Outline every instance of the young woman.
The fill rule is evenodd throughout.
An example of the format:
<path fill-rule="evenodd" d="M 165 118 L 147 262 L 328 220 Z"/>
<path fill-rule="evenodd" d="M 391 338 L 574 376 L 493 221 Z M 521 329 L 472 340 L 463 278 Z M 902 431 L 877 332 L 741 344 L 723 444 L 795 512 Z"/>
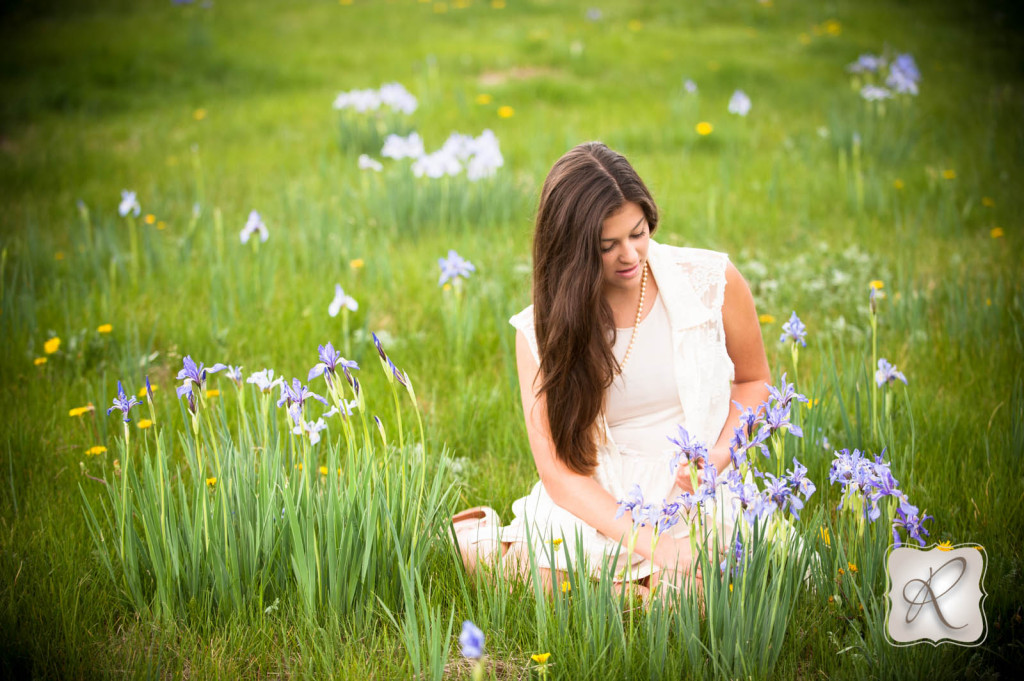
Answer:
<path fill-rule="evenodd" d="M 519 380 L 529 442 L 540 479 L 529 495 L 513 503 L 514 521 L 502 528 L 492 509 L 470 509 L 453 517 L 466 568 L 499 560 L 510 569 L 529 575 L 529 545 L 548 585 L 581 550 L 595 575 L 618 553 L 617 575 L 623 580 L 646 580 L 665 570 L 688 572 L 693 564 L 686 522 L 660 535 L 652 552 L 652 528 L 641 527 L 631 556 L 626 548 L 634 528 L 629 511 L 617 518 L 618 504 L 637 483 L 647 501 L 657 503 L 692 490 L 690 472 L 684 465 L 669 473 L 673 449 L 668 439 L 680 424 L 709 447 L 709 460 L 721 474 L 730 464 L 728 445 L 738 421 L 738 405 L 753 406 L 766 399 L 770 376 L 753 299 L 745 281 L 723 253 L 662 245 L 652 240 L 660 216 L 650 192 L 626 159 L 599 142 L 577 145 L 555 163 L 545 181 L 536 220 L 533 248 L 533 304 L 509 320 L 518 331 L 516 346 Z M 728 510 L 732 503 L 722 485 L 718 500 Z"/>

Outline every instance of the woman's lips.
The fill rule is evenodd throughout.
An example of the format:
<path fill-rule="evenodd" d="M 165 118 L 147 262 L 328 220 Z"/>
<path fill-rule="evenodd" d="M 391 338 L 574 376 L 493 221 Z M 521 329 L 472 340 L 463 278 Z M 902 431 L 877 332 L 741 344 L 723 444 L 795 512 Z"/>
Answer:
<path fill-rule="evenodd" d="M 634 276 L 639 270 L 640 264 L 638 263 L 633 266 L 627 269 L 621 270 L 617 270 L 616 273 L 618 276 L 626 278 Z"/>

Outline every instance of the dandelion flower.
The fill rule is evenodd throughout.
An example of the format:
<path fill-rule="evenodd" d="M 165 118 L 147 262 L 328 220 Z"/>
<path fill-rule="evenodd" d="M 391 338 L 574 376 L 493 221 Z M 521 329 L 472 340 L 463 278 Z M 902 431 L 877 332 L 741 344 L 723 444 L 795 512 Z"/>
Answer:
<path fill-rule="evenodd" d="M 200 108 L 193 111 L 193 117 L 196 121 L 200 121 L 205 119 L 207 115 L 206 109 Z"/>
<path fill-rule="evenodd" d="M 147 429 L 153 426 L 154 422 L 150 419 L 140 419 L 136 426 L 140 429 Z"/>
<path fill-rule="evenodd" d="M 167 225 L 168 224 L 164 221 L 158 221 L 156 225 L 157 229 L 162 231 L 162 230 L 166 229 Z"/>
<path fill-rule="evenodd" d="M 323 465 L 319 467 L 319 473 L 322 475 L 326 476 L 328 473 L 328 467 L 324 465 Z"/>
<path fill-rule="evenodd" d="M 514 108 L 508 105 L 504 105 L 499 107 L 497 111 L 499 117 L 504 118 L 509 118 L 514 116 L 515 112 Z"/>
<path fill-rule="evenodd" d="M 904 189 L 905 185 L 904 181 L 902 179 L 896 178 L 898 179 L 893 180 L 893 187 L 898 190 L 900 190 Z"/>
<path fill-rule="evenodd" d="M 990 197 L 984 196 L 981 200 L 982 205 L 990 208 L 995 206 L 995 201 Z"/>
<path fill-rule="evenodd" d="M 759 322 L 763 324 L 771 324 L 775 323 L 776 319 L 773 315 L 769 314 L 760 314 L 759 317 Z"/>
<path fill-rule="evenodd" d="M 635 19 L 628 22 L 628 30 L 635 32 L 642 30 L 644 24 L 640 21 Z"/>
<path fill-rule="evenodd" d="M 44 350 L 46 354 L 53 354 L 57 352 L 60 346 L 61 342 L 59 337 L 53 337 L 44 342 Z"/>
<path fill-rule="evenodd" d="M 210 477 L 206 479 L 206 483 L 210 488 L 214 487 L 217 481 L 217 477 Z"/>
<path fill-rule="evenodd" d="M 64 260 L 65 256 L 64 252 L 62 251 L 57 251 L 54 256 L 56 261 L 60 261 Z"/>
<path fill-rule="evenodd" d="M 97 327 L 97 332 L 101 334 L 106 334 L 111 333 L 113 328 L 111 324 L 107 323 L 108 324 L 103 324 Z"/>
<path fill-rule="evenodd" d="M 143 387 L 138 391 L 137 395 L 140 399 L 147 396 L 147 391 L 146 387 Z M 152 392 L 156 392 L 159 389 L 157 385 L 151 385 L 150 388 Z"/>
<path fill-rule="evenodd" d="M 851 573 L 855 573 L 859 570 L 858 569 L 856 564 L 852 562 L 848 562 L 848 568 Z"/>
<path fill-rule="evenodd" d="M 73 408 L 69 410 L 69 417 L 76 417 L 95 410 L 94 405 L 90 404 L 85 406 Z"/>
<path fill-rule="evenodd" d="M 823 25 L 824 32 L 828 34 L 828 35 L 837 36 L 841 34 L 841 24 L 837 20 L 831 19 L 826 21 Z"/>
<path fill-rule="evenodd" d="M 492 0 L 491 5 L 493 9 L 503 9 L 507 6 L 505 0 Z"/>
<path fill-rule="evenodd" d="M 819 531 L 819 535 L 823 542 L 826 546 L 831 547 L 831 542 L 829 530 L 825 527 L 821 527 Z"/>
<path fill-rule="evenodd" d="M 551 653 L 539 653 L 531 655 L 531 659 L 536 663 L 541 665 L 545 664 L 550 657 Z"/>
<path fill-rule="evenodd" d="M 492 95 L 485 93 L 481 93 L 475 96 L 475 102 L 479 105 L 486 105 L 490 104 L 493 100 Z"/>
<path fill-rule="evenodd" d="M 94 456 L 105 453 L 107 452 L 107 448 L 101 445 L 97 445 L 89 448 L 85 453 L 90 456 Z"/>
<path fill-rule="evenodd" d="M 881 280 L 872 280 L 869 284 L 870 288 L 877 290 L 880 290 L 884 288 L 884 282 Z"/>
<path fill-rule="evenodd" d="M 146 214 L 144 218 L 144 222 L 147 224 L 151 225 L 155 224 L 156 220 L 156 219 L 155 215 L 151 214 Z"/>
<path fill-rule="evenodd" d="M 33 360 L 34 365 L 36 366 L 40 366 L 46 363 L 47 363 L 48 359 L 45 357 L 38 357 Z"/>
<path fill-rule="evenodd" d="M 219 389 L 209 389 L 205 391 L 205 396 L 208 398 L 217 397 L 221 395 Z"/>
<path fill-rule="evenodd" d="M 562 582 L 560 586 L 560 590 L 563 594 L 571 592 L 572 587 L 570 582 L 567 580 Z"/>
<path fill-rule="evenodd" d="M 706 136 L 712 133 L 713 127 L 711 123 L 704 121 L 702 121 L 697 124 L 695 129 L 698 134 L 702 136 Z"/>
<path fill-rule="evenodd" d="M 990 237 L 994 239 L 1000 238 L 1004 236 L 1004 230 L 1000 227 L 996 226 L 990 230 Z"/>
<path fill-rule="evenodd" d="M 953 549 L 951 542 L 947 540 L 942 542 L 937 545 L 937 548 L 942 551 L 949 551 Z"/>
<path fill-rule="evenodd" d="M 350 268 L 354 270 L 358 270 L 363 268 L 365 264 L 364 259 L 360 258 L 351 259 L 349 264 Z"/>
<path fill-rule="evenodd" d="M 944 179 L 951 180 L 956 178 L 956 171 L 953 169 L 946 169 L 942 171 L 942 175 Z"/>

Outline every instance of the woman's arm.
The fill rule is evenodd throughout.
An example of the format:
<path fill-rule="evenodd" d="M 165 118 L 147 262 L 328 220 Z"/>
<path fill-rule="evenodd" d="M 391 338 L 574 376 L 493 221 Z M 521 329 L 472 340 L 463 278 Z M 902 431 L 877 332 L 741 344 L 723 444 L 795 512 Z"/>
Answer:
<path fill-rule="evenodd" d="M 726 283 L 722 311 L 727 353 L 734 364 L 735 374 L 731 390 L 731 399 L 729 413 L 719 437 L 709 451 L 709 458 L 719 473 L 730 464 L 729 445 L 738 424 L 740 411 L 732 402 L 737 402 L 745 407 L 753 407 L 768 399 L 767 383 L 772 381 L 754 301 L 748 285 L 737 269 L 729 262 L 726 267 Z M 693 491 L 687 466 L 679 466 L 676 475 L 676 483 L 685 491 Z"/>
<path fill-rule="evenodd" d="M 546 397 L 535 393 L 536 380 L 539 369 L 522 332 L 518 332 L 516 342 L 517 363 L 523 408 L 530 445 L 540 479 L 552 500 L 609 538 L 626 544 L 633 530 L 632 518 L 628 511 L 617 520 L 618 502 L 593 477 L 581 475 L 570 470 L 557 458 L 547 419 Z M 655 562 L 664 567 L 689 566 L 689 542 L 676 542 L 664 535 L 658 541 Z M 645 558 L 651 559 L 652 528 L 643 526 L 639 531 L 634 551 Z"/>

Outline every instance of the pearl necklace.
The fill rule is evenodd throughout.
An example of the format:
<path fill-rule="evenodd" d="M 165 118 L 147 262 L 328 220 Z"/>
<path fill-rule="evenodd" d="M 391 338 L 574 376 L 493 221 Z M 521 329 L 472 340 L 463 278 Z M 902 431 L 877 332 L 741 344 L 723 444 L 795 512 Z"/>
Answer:
<path fill-rule="evenodd" d="M 629 344 L 623 359 L 619 365 L 619 374 L 621 375 L 630 356 L 632 350 L 634 346 L 644 306 L 648 269 L 645 261 L 641 281 L 639 302 L 634 325 Z"/>

